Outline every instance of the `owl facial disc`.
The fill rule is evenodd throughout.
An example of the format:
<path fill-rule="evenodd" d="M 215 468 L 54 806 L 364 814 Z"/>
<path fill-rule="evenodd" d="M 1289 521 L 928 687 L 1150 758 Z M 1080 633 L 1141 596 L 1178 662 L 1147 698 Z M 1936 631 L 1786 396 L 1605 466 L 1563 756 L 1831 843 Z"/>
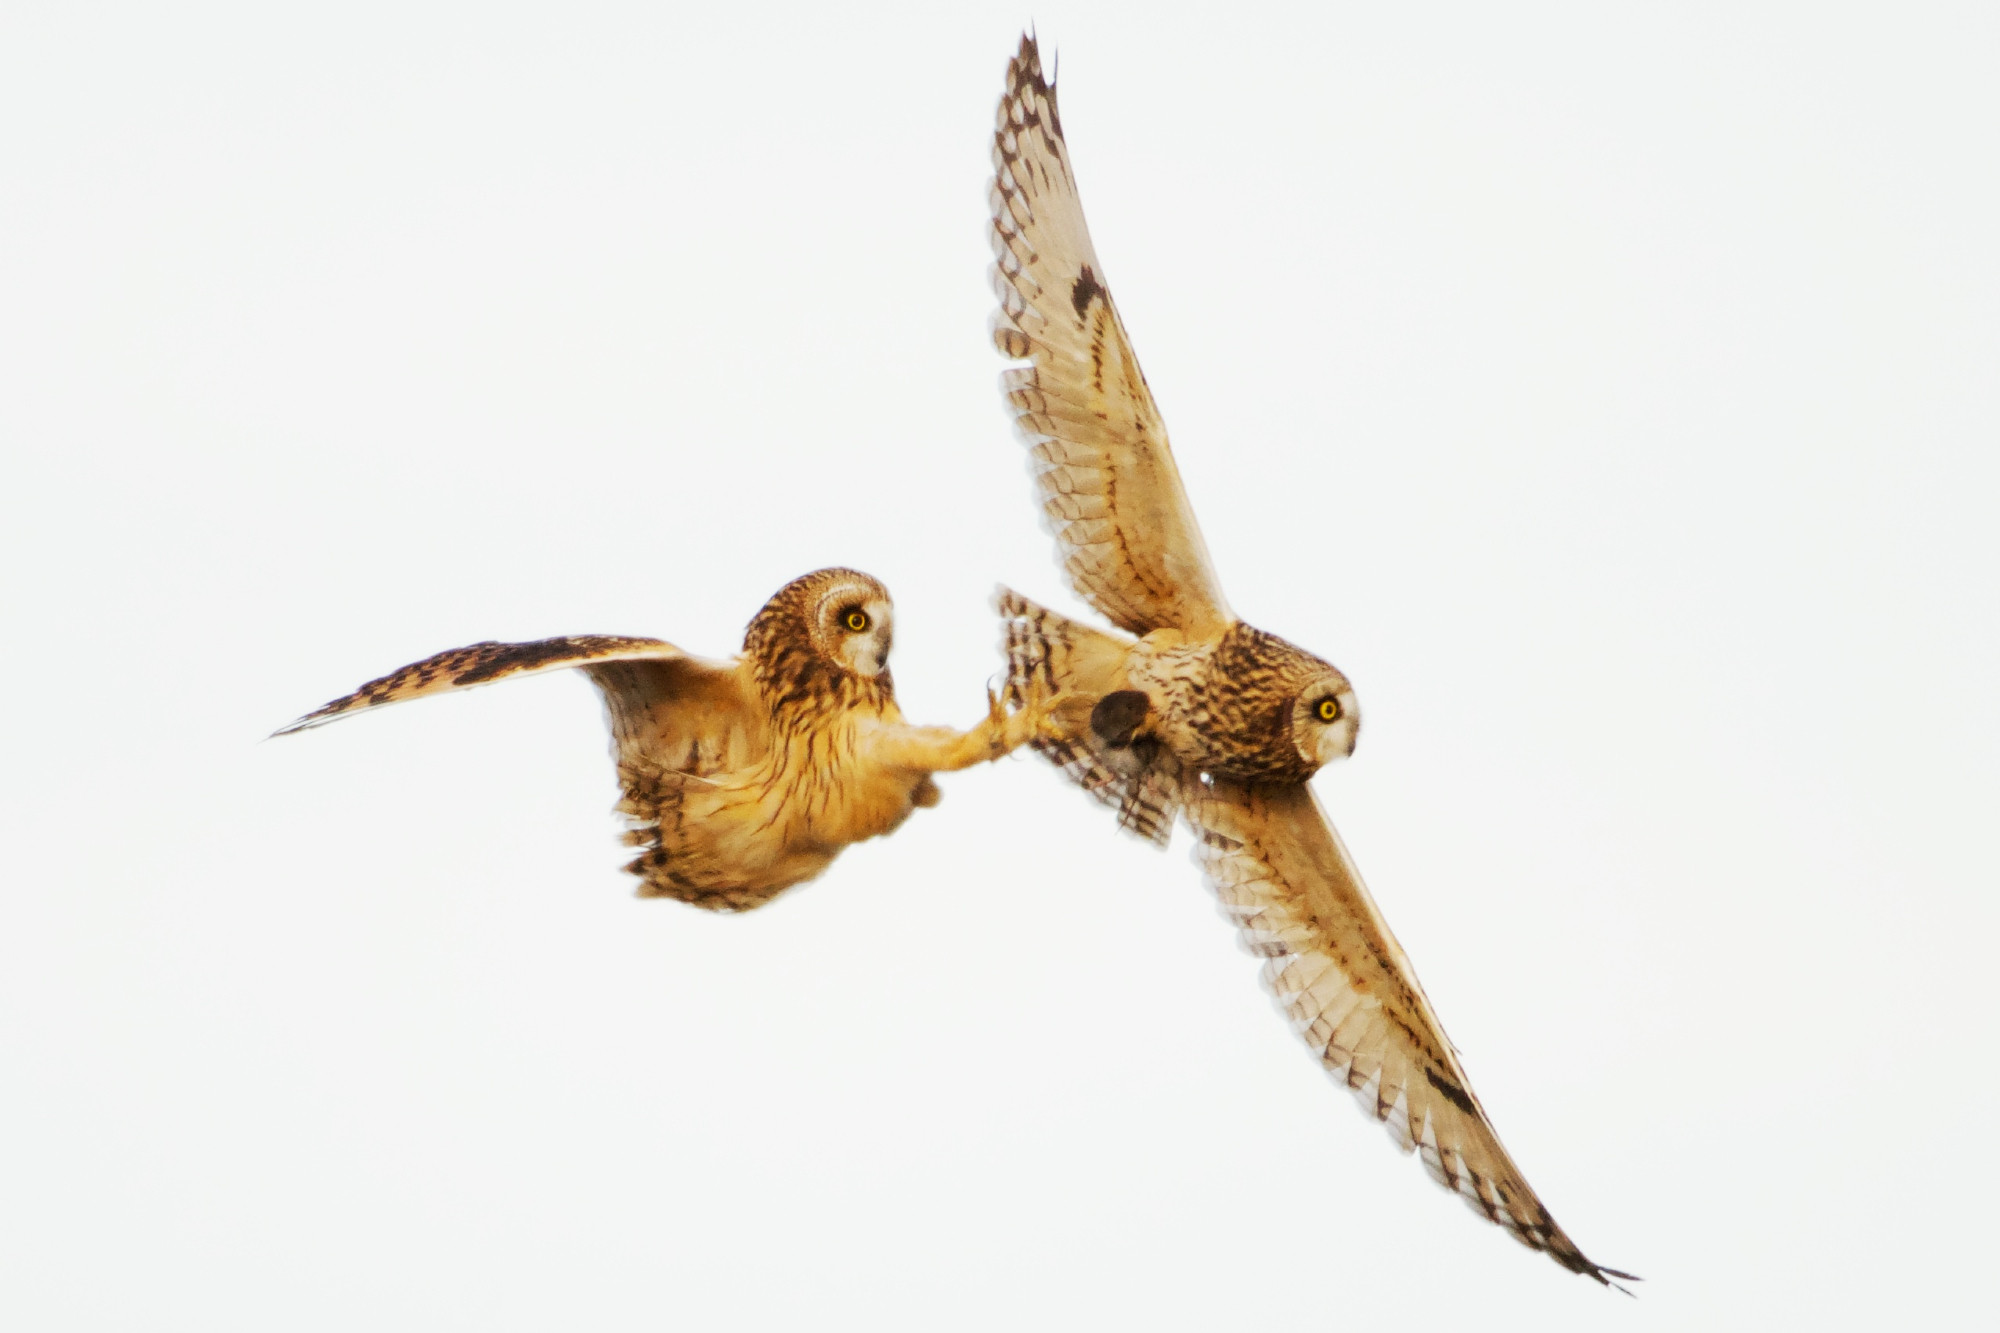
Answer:
<path fill-rule="evenodd" d="M 1344 677 L 1335 676 L 1304 691 L 1294 704 L 1291 734 L 1301 757 L 1312 770 L 1351 755 L 1357 742 L 1360 719 L 1357 699 Z"/>
<path fill-rule="evenodd" d="M 893 641 L 893 608 L 889 599 L 876 590 L 858 585 L 852 588 L 831 588 L 821 604 L 821 633 L 830 655 L 838 665 L 858 676 L 873 678 L 886 670 Z"/>

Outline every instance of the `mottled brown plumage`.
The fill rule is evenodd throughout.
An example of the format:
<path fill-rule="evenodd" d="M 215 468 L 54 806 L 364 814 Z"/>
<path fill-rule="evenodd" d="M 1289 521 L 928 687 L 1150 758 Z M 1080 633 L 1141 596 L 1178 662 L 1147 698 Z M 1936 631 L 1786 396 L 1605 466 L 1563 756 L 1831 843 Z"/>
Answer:
<path fill-rule="evenodd" d="M 1352 749 L 1356 710 L 1347 680 L 1329 664 L 1262 630 L 1234 621 L 1212 640 L 1191 639 L 1177 630 L 1162 627 L 1136 639 L 1078 624 L 1003 588 L 995 602 L 1005 624 L 1010 690 L 1022 698 L 1031 690 L 1066 695 L 1067 726 L 1037 738 L 1033 746 L 1091 793 L 1119 810 L 1121 827 L 1163 846 L 1169 838 L 1183 783 L 1204 774 L 1246 781 L 1304 781 L 1325 762 Z M 1319 709 L 1330 706 L 1335 716 L 1324 718 Z"/>
<path fill-rule="evenodd" d="M 1317 1056 L 1436 1178 L 1520 1241 L 1599 1281 L 1628 1276 L 1589 1261 L 1548 1214 L 1500 1142 L 1412 970 L 1306 782 L 1322 764 L 1352 752 L 1360 715 L 1348 681 L 1326 661 L 1238 620 L 1225 602 L 1171 454 L 1164 422 L 1147 387 L 1086 228 L 1056 101 L 1030 37 L 1009 66 L 994 136 L 990 238 L 995 256 L 993 340 L 1018 365 L 1004 372 L 1001 387 L 1029 453 L 1038 499 L 1072 588 L 1118 629 L 1092 629 L 1001 589 L 1010 692 L 1018 699 L 1063 694 L 1063 728 L 1034 742 L 1073 781 L 1118 811 L 1119 826 L 1164 846 L 1178 815 L 1196 835 L 1196 859 L 1251 952 L 1268 959 L 1263 978 Z"/>
<path fill-rule="evenodd" d="M 853 570 L 827 568 L 787 584 L 751 620 L 740 657 L 725 661 L 696 658 L 661 640 L 583 635 L 518 644 L 488 642 L 448 651 L 392 672 L 286 726 L 280 735 L 316 726 L 353 712 L 552 669 L 578 667 L 597 685 L 607 705 L 629 843 L 643 849 L 627 868 L 642 879 L 641 896 L 671 897 L 710 910 L 745 911 L 818 874 L 850 843 L 892 832 L 916 808 L 940 799 L 931 775 L 996 758 L 1029 739 L 1048 718 L 1038 699 L 1011 716 L 989 695 L 988 716 L 970 731 L 908 725 L 896 705 L 887 662 L 893 636 L 893 607 L 881 583 Z"/>

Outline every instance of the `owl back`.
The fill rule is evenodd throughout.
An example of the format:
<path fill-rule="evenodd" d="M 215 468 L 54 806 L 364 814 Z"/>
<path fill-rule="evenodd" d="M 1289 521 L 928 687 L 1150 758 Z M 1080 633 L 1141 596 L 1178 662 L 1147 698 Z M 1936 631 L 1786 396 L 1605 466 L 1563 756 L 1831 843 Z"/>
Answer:
<path fill-rule="evenodd" d="M 1321 765 L 1297 736 L 1300 699 L 1317 689 L 1344 690 L 1346 681 L 1329 664 L 1284 639 L 1238 621 L 1215 642 L 1155 647 L 1150 637 L 1133 657 L 1130 679 L 1164 703 L 1154 724 L 1161 738 L 1188 768 L 1240 781 L 1294 783 L 1306 781 Z"/>

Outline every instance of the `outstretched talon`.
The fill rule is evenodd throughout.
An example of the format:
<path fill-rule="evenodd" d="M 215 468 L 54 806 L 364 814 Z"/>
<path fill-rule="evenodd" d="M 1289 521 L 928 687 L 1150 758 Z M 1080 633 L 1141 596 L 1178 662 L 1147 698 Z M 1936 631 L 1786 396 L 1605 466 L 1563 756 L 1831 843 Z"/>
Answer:
<path fill-rule="evenodd" d="M 986 746 L 988 760 L 997 759 L 1008 753 L 1021 742 L 1014 734 L 1014 722 L 1007 712 L 1004 698 L 990 686 L 987 690 L 988 708 L 987 716 L 973 729 L 973 733 L 981 738 Z"/>
<path fill-rule="evenodd" d="M 1009 749 L 1019 745 L 1039 741 L 1061 741 L 1073 738 L 1075 728 L 1066 715 L 1075 711 L 1072 705 L 1075 696 L 1070 692 L 1058 692 L 1040 680 L 1031 680 L 1023 687 L 1010 683 L 1008 694 L 1016 709 L 1007 718 Z M 997 698 L 989 689 L 989 702 Z"/>

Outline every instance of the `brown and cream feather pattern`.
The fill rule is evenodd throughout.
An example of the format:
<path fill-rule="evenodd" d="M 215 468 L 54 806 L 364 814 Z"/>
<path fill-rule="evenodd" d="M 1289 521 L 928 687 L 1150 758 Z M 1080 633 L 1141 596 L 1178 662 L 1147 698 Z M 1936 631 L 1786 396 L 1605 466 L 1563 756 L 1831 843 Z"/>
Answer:
<path fill-rule="evenodd" d="M 1137 635 L 1168 625 L 1199 634 L 1221 631 L 1231 619 L 1166 440 L 1168 435 L 1108 289 L 1085 224 L 1053 87 L 1043 80 L 1034 40 L 1024 39 L 999 106 L 993 141 L 989 239 L 995 258 L 991 279 L 999 301 L 991 331 L 1004 355 L 1028 363 L 1004 373 L 1003 392 L 1028 450 L 1045 524 L 1057 540 L 1061 562 L 1078 594 L 1120 628 Z"/>
<path fill-rule="evenodd" d="M 1430 1176 L 1526 1246 L 1546 1252 L 1565 1268 L 1603 1281 L 1633 1276 L 1590 1261 L 1551 1216 L 1500 1141 L 1410 964 L 1311 790 L 1306 784 L 1243 784 L 1223 780 L 1198 784 L 1189 795 L 1187 818 L 1196 835 L 1194 856 L 1249 953 L 1265 959 L 1261 978 L 1288 1019 L 1330 1075 L 1350 1089 L 1365 1112 L 1383 1122 L 1401 1150 L 1418 1154 Z"/>
<path fill-rule="evenodd" d="M 1195 834 L 1195 860 L 1250 951 L 1266 960 L 1262 978 L 1316 1056 L 1439 1181 L 1520 1241 L 1601 1282 L 1628 1275 L 1590 1262 L 1551 1217 L 1500 1142 L 1411 967 L 1306 783 L 1321 765 L 1352 752 L 1360 710 L 1347 679 L 1326 661 L 1237 619 L 1228 608 L 1178 474 L 1163 422 L 1121 321 L 1085 224 L 1054 90 L 1030 36 L 1010 63 L 996 119 L 990 199 L 996 346 L 1021 364 L 1004 371 L 1001 390 L 1029 456 L 1037 498 L 1071 588 L 1117 628 L 1087 627 L 1004 589 L 999 598 L 1011 696 L 1062 694 L 1065 729 L 1033 742 L 1068 778 L 1117 811 L 1119 826 L 1163 846 L 1177 817 Z"/>
<path fill-rule="evenodd" d="M 1022 702 L 1035 693 L 1067 700 L 1065 724 L 1030 741 L 1033 748 L 1091 796 L 1116 810 L 1119 828 L 1163 848 L 1167 845 L 1179 808 L 1179 762 L 1151 736 L 1136 736 L 1117 744 L 1090 727 L 1091 705 L 1123 688 L 1125 662 L 1134 641 L 1128 636 L 1082 626 L 1002 587 L 994 602 L 1004 622 L 1009 702 Z"/>
<path fill-rule="evenodd" d="M 606 702 L 628 844 L 642 849 L 626 868 L 641 879 L 640 896 L 674 898 L 708 910 L 747 911 L 821 872 L 848 844 L 893 831 L 913 810 L 939 800 L 932 774 L 996 758 L 1034 735 L 1047 719 L 1037 697 L 1011 718 L 990 698 L 986 718 L 969 731 L 913 726 L 902 719 L 886 663 L 893 637 L 893 607 L 881 583 L 854 570 L 828 568 L 787 583 L 751 620 L 740 656 L 724 660 L 700 659 L 658 639 L 578 635 L 516 644 L 488 642 L 440 653 L 389 674 L 283 728 L 281 734 L 323 724 L 352 712 L 555 669 L 581 668 Z"/>

